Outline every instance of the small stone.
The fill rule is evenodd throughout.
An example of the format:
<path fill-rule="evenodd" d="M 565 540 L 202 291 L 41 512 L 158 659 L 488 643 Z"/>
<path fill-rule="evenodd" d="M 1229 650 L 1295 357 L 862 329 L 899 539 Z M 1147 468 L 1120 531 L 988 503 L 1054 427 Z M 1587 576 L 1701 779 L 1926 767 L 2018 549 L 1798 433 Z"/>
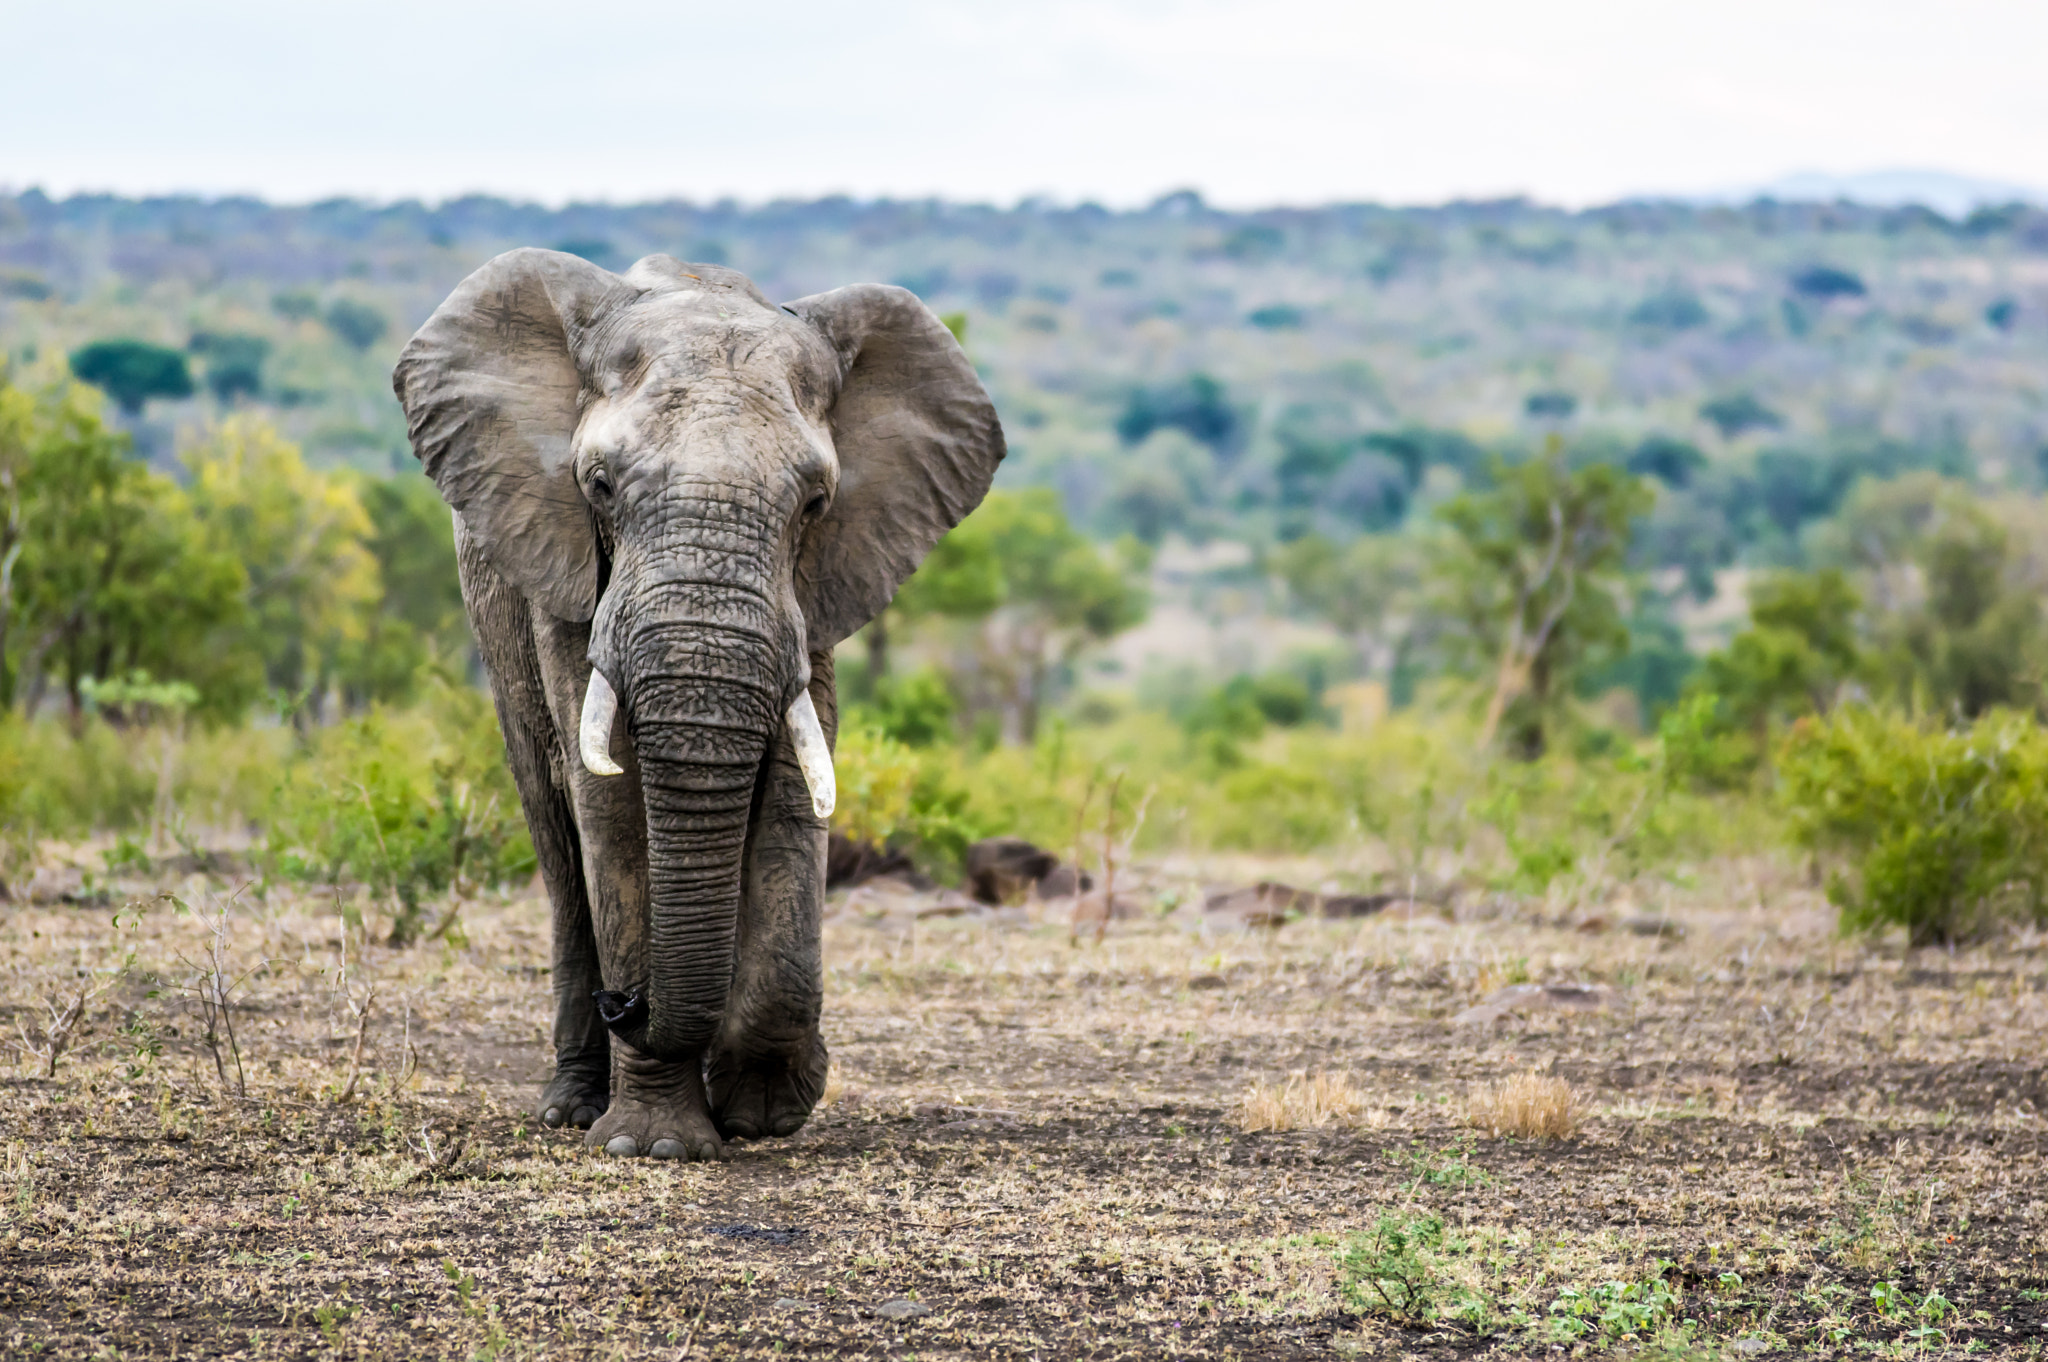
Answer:
<path fill-rule="evenodd" d="M 914 1318 L 931 1313 L 930 1307 L 908 1299 L 898 1298 L 883 1302 L 876 1307 L 876 1314 L 882 1318 L 901 1321 Z"/>
<path fill-rule="evenodd" d="M 814 1305 L 801 1300 L 790 1298 L 779 1298 L 773 1302 L 772 1308 L 777 1310 L 797 1312 L 808 1312 L 815 1309 Z"/>
<path fill-rule="evenodd" d="M 1771 1346 L 1767 1340 L 1758 1338 L 1748 1338 L 1735 1341 L 1733 1345 L 1735 1351 L 1745 1354 L 1754 1354 L 1766 1351 Z"/>

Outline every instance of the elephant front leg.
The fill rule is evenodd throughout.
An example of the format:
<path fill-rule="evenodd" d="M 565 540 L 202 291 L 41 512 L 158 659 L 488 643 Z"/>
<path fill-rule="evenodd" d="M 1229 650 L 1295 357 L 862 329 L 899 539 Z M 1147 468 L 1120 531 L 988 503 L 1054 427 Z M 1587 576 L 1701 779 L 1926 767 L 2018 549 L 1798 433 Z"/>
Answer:
<path fill-rule="evenodd" d="M 610 748 L 625 769 L 619 776 L 602 777 L 589 772 L 575 754 L 589 672 L 587 627 L 549 619 L 536 612 L 533 623 L 538 658 L 554 723 L 567 751 L 565 777 L 573 803 L 576 840 L 581 860 L 575 895 L 562 899 L 586 904 L 578 932 L 566 932 L 558 915 L 557 948 L 562 1025 L 592 1027 L 597 1042 L 589 1053 L 599 1060 L 592 1089 L 602 1100 L 576 1108 L 570 1123 L 589 1127 L 586 1145 L 615 1155 L 699 1159 L 720 1157 L 722 1149 L 705 1100 L 702 1056 L 671 1063 L 645 1055 L 607 1028 L 594 996 L 600 990 L 622 999 L 649 981 L 648 870 L 645 811 L 637 757 L 631 743 L 614 742 Z"/>
<path fill-rule="evenodd" d="M 591 1128 L 586 1140 L 588 1147 L 616 1157 L 649 1156 L 658 1159 L 717 1160 L 725 1153 L 708 1109 L 701 1056 L 677 1062 L 657 1061 L 615 1038 L 612 1043 L 612 1087 L 610 1107 Z"/>
<path fill-rule="evenodd" d="M 830 1062 L 819 1024 L 822 1007 L 821 917 L 825 885 L 826 826 L 813 814 L 809 793 L 785 731 L 772 747 L 746 865 L 734 979 L 728 997 L 725 1018 L 707 1065 L 711 1110 L 722 1134 L 743 1139 L 791 1135 L 802 1127 L 824 1091 Z M 830 657 L 813 655 L 812 697 L 829 734 L 837 727 Z"/>
<path fill-rule="evenodd" d="M 530 604 L 488 565 L 458 514 L 454 524 L 461 589 L 490 682 L 508 758 L 551 907 L 555 1072 L 541 1091 L 532 1111 L 548 1127 L 588 1127 L 607 1107 L 610 1064 L 608 1036 L 597 1015 L 592 995 L 601 978 L 582 861 L 583 854 L 570 795 L 564 784 L 564 757 L 541 663 Z"/>

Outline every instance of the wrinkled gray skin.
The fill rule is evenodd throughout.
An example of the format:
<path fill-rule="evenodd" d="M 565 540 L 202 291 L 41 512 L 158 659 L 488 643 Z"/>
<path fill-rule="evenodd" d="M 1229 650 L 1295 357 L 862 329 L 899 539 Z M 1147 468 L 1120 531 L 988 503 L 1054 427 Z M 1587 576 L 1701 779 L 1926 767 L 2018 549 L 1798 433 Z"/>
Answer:
<path fill-rule="evenodd" d="M 879 611 L 934 543 L 981 499 L 1005 450 L 1001 429 L 981 384 L 946 328 L 904 289 L 854 285 L 776 308 L 740 273 L 652 255 L 618 276 L 564 253 L 519 249 L 491 261 L 463 282 L 410 342 L 393 375 L 417 455 L 455 512 L 461 580 L 553 910 L 556 1069 L 535 1110 L 548 1126 L 589 1126 L 588 1144 L 615 1154 L 718 1158 L 724 1139 L 793 1134 L 824 1090 L 828 1055 L 819 1033 L 825 834 L 793 754 L 784 714 L 807 687 L 829 740 L 836 730 L 831 648 Z M 578 730 L 593 664 L 620 696 L 610 747 L 623 775 L 592 775 L 578 755 Z M 645 1008 L 607 1028 L 592 998 L 599 989 L 643 996 Z"/>

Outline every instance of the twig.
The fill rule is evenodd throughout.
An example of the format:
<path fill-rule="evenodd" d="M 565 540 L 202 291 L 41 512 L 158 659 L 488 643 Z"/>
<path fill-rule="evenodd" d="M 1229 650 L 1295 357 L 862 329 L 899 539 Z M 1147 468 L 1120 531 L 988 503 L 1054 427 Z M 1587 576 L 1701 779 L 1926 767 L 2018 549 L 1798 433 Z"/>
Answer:
<path fill-rule="evenodd" d="M 678 1361 L 687 1356 L 692 1346 L 699 1327 L 708 1311 L 708 1296 L 690 1325 L 684 1337 L 677 1354 Z"/>
<path fill-rule="evenodd" d="M 351 1101 L 360 1075 L 363 1050 L 372 1006 L 376 995 L 376 988 L 373 983 L 359 1008 L 351 1001 L 350 1006 L 357 1016 L 358 1024 L 353 1050 L 351 1068 L 346 1084 L 336 1098 L 337 1104 L 345 1104 Z"/>
<path fill-rule="evenodd" d="M 45 1079 L 54 1079 L 59 1059 L 69 1044 L 73 1031 L 88 1005 L 112 986 L 112 979 L 89 980 L 80 987 L 77 997 L 66 1007 L 55 998 L 46 1000 L 48 1018 L 43 1027 L 44 1039 L 40 1046 L 31 1040 L 27 1031 L 17 1017 L 15 1025 L 21 1039 L 20 1049 L 28 1056 L 43 1061 Z"/>

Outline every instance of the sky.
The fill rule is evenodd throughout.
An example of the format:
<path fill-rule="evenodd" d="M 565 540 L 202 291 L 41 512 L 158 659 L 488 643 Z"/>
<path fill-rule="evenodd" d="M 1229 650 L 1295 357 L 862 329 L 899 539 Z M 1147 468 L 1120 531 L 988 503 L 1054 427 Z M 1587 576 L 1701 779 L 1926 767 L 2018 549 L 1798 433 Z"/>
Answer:
<path fill-rule="evenodd" d="M 1029 195 L 1126 207 L 1187 186 L 1231 208 L 1360 200 L 1410 204 L 1518 194 L 1573 207 L 1638 194 L 1699 194 L 1762 185 L 1787 175 L 1925 168 L 2048 188 L 2048 4 L 2038 0 L 1713 0 L 1350 0 L 1040 0 L 1032 4 L 819 0 L 444 3 L 439 0 L 104 0 L 91 6 L 0 0 L 0 187 L 50 191 L 245 193 L 291 202 L 341 195 L 439 200 L 474 190 L 543 201 L 888 196 L 1012 203 Z"/>

